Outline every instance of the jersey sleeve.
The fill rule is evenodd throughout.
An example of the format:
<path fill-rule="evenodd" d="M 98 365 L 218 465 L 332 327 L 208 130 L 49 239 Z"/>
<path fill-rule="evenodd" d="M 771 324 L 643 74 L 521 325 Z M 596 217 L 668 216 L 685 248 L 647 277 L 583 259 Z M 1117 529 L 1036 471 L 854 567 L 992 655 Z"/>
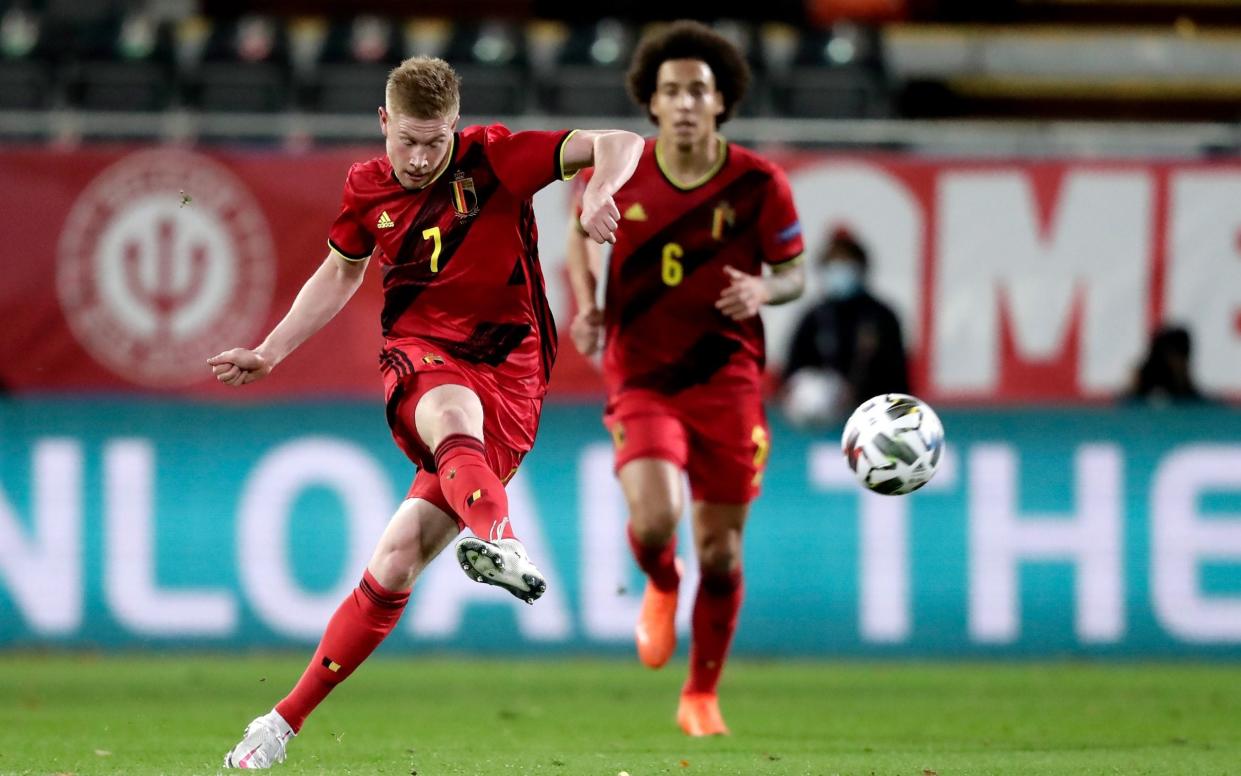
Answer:
<path fill-rule="evenodd" d="M 511 192 L 526 199 L 553 181 L 572 178 L 573 174 L 565 174 L 563 157 L 564 145 L 575 131 L 525 131 L 513 133 L 501 125 L 495 125 L 487 128 L 485 136 L 485 153 L 501 183 Z"/>
<path fill-rule="evenodd" d="M 787 177 L 780 168 L 774 168 L 768 184 L 768 189 L 759 217 L 758 224 L 764 262 L 773 265 L 779 265 L 799 259 L 804 251 L 804 244 L 801 224 L 794 203 Z"/>
<path fill-rule="evenodd" d="M 373 251 L 375 242 L 373 236 L 364 226 L 358 209 L 357 200 L 352 182 L 357 169 L 356 165 L 351 170 L 345 184 L 340 212 L 330 228 L 328 242 L 330 249 L 344 259 L 353 262 L 360 261 L 369 257 Z"/>

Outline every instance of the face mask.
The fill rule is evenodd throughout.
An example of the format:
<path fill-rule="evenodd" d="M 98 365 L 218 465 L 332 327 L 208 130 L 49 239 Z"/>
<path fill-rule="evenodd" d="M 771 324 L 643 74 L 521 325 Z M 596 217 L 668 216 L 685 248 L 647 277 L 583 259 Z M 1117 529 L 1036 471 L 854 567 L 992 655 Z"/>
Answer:
<path fill-rule="evenodd" d="M 819 269 L 818 279 L 821 287 L 828 298 L 835 299 L 844 299 L 855 295 L 861 290 L 862 280 L 860 269 L 851 261 L 831 261 Z"/>

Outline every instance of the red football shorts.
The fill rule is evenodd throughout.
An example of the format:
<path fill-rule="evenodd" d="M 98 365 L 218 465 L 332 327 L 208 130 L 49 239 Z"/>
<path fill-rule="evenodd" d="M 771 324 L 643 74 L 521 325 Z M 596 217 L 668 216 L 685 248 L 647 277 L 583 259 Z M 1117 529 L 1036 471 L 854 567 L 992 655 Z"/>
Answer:
<path fill-rule="evenodd" d="M 405 498 L 422 498 L 454 517 L 461 529 L 466 527 L 447 502 L 440 487 L 433 453 L 418 434 L 414 419 L 414 411 L 419 400 L 429 391 L 441 385 L 452 384 L 465 386 L 479 396 L 484 412 L 484 449 L 489 467 L 506 486 L 516 473 L 528 448 L 522 449 L 493 432 L 498 418 L 522 426 L 531 441 L 537 428 L 541 401 L 516 398 L 500 390 L 495 381 L 483 376 L 478 369 L 454 360 L 430 344 L 412 340 L 402 340 L 398 343 L 389 343 L 381 356 L 385 390 L 387 420 L 396 444 L 419 469 Z"/>
<path fill-rule="evenodd" d="M 671 397 L 647 390 L 624 390 L 609 399 L 604 419 L 615 446 L 615 468 L 618 472 L 626 463 L 639 458 L 655 458 L 669 461 L 688 474 L 692 496 L 695 501 L 732 504 L 747 503 L 758 496 L 769 449 L 769 435 L 761 395 L 756 391 L 721 390 L 707 386 L 691 388 Z"/>

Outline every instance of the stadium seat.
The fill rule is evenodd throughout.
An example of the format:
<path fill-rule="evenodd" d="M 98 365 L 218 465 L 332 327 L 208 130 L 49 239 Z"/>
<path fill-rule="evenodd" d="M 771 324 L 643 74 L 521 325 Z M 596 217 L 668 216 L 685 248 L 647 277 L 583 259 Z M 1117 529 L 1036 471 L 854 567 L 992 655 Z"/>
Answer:
<path fill-rule="evenodd" d="M 630 102 L 625 85 L 625 71 L 619 68 L 580 65 L 576 66 L 563 66 L 557 69 L 554 83 L 549 90 L 548 102 L 550 111 L 557 114 L 576 116 L 624 116 L 636 114 L 637 108 Z"/>
<path fill-rule="evenodd" d="M 861 68 L 796 67 L 791 71 L 787 81 L 775 87 L 775 102 L 780 112 L 798 118 L 882 118 L 889 114 L 887 97 L 882 85 L 874 75 Z"/>
<path fill-rule="evenodd" d="M 420 17 L 407 20 L 402 32 L 405 57 L 420 56 L 442 57 L 446 55 L 454 33 L 453 23 L 447 19 L 431 17 Z"/>
<path fill-rule="evenodd" d="M 259 16 L 250 16 L 217 25 L 208 39 L 203 60 L 187 80 L 190 101 L 204 110 L 231 112 L 274 112 L 290 107 L 292 94 L 287 45 L 283 26 L 271 19 Z"/>
<path fill-rule="evenodd" d="M 384 105 L 386 76 L 394 65 L 386 63 L 333 63 L 321 65 L 312 88 L 316 95 L 310 103 L 313 110 L 324 113 L 347 114 L 374 114 L 378 106 Z"/>
<path fill-rule="evenodd" d="M 458 24 L 445 56 L 452 63 L 462 82 L 462 113 L 469 116 L 486 117 L 524 113 L 529 109 L 532 99 L 530 94 L 525 41 L 518 28 L 503 21 L 485 21 L 477 24 Z"/>
<path fill-rule="evenodd" d="M 347 23 L 333 24 L 327 34 L 318 63 L 314 66 L 308 89 L 307 107 L 319 112 L 342 114 L 373 114 L 384 101 L 384 85 L 388 72 L 402 60 L 404 42 L 400 29 L 387 18 L 373 16 L 360 16 Z"/>
<path fill-rule="evenodd" d="M 807 30 L 800 34 L 794 56 L 773 86 L 773 96 L 777 110 L 791 116 L 809 118 L 877 118 L 889 115 L 890 109 L 884 82 L 877 58 L 877 45 L 867 30 L 845 23 L 832 30 Z"/>
<path fill-rule="evenodd" d="M 41 18 L 35 14 L 15 6 L 0 14 L 0 109 L 40 109 L 48 107 L 54 103 L 53 72 L 49 40 Z"/>
<path fill-rule="evenodd" d="M 170 27 L 145 14 L 131 14 L 109 20 L 103 24 L 77 27 L 64 67 L 64 78 L 71 103 L 86 110 L 161 111 L 172 101 L 172 71 L 173 45 Z"/>
<path fill-rule="evenodd" d="M 632 44 L 633 32 L 614 20 L 603 20 L 594 25 L 572 27 L 565 43 L 551 82 L 546 87 L 545 104 L 549 112 L 576 116 L 613 116 L 632 115 L 636 110 L 629 100 L 625 84 L 625 72 Z"/>
<path fill-rule="evenodd" d="M 0 59 L 0 109 L 19 110 L 32 110 L 50 107 L 53 102 L 54 91 L 50 86 L 52 79 L 52 68 L 48 63 L 35 60 L 23 59 L 12 60 Z"/>

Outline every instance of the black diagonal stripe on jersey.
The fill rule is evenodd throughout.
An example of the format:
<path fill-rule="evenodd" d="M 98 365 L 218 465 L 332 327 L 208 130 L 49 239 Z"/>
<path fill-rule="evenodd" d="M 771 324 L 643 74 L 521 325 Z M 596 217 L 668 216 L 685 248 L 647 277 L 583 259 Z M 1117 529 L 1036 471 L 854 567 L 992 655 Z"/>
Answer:
<path fill-rule="evenodd" d="M 673 395 L 693 386 L 707 383 L 715 373 L 725 366 L 742 345 L 740 341 L 711 331 L 700 338 L 676 361 L 674 366 L 665 366 L 633 376 L 625 381 L 625 388 L 639 388 L 652 390 L 665 395 Z"/>
<path fill-rule="evenodd" d="M 456 218 L 451 195 L 446 189 L 452 182 L 451 173 L 459 170 L 473 177 L 478 203 L 476 213 L 481 211 L 500 183 L 486 164 L 481 144 L 472 147 L 432 185 L 442 190 L 442 195 L 425 203 L 410 226 L 399 250 L 383 275 L 385 302 L 381 317 L 381 326 L 385 335 L 422 292 L 437 281 L 463 242 L 476 216 L 460 219 Z M 435 226 L 442 227 L 437 273 L 431 273 L 429 261 L 414 261 L 420 253 L 430 250 L 432 243 L 422 235 L 425 230 Z"/>
<path fill-rule="evenodd" d="M 512 270 L 506 284 L 511 286 L 515 285 L 519 286 L 525 284 L 526 277 L 521 258 L 518 258 L 515 262 Z"/>
<path fill-rule="evenodd" d="M 495 367 L 503 363 L 512 351 L 517 348 L 531 331 L 530 325 L 525 323 L 508 323 L 482 322 L 476 326 L 467 340 L 458 342 L 436 337 L 426 337 L 427 341 L 437 344 L 448 354 L 456 359 L 472 363 L 480 363 Z"/>
<path fill-rule="evenodd" d="M 672 242 L 680 244 L 685 253 L 678 258 L 686 277 L 711 260 L 718 253 L 718 243 L 707 236 L 702 224 L 722 199 L 733 203 L 739 219 L 736 229 L 744 228 L 757 214 L 765 187 L 760 184 L 770 177 L 765 171 L 751 169 L 677 219 L 639 246 L 624 259 L 620 271 L 620 292 L 627 299 L 620 312 L 619 325 L 622 330 L 655 304 L 666 294 L 676 287 L 663 283 L 660 270 L 664 246 Z"/>
<path fill-rule="evenodd" d="M 558 336 L 554 317 L 547 299 L 543 279 L 540 271 L 536 221 L 532 201 L 527 199 L 522 206 L 520 233 L 526 248 L 519 260 L 530 263 L 524 271 L 526 277 L 539 335 L 541 360 L 544 382 L 549 381 L 552 369 L 558 353 Z"/>

